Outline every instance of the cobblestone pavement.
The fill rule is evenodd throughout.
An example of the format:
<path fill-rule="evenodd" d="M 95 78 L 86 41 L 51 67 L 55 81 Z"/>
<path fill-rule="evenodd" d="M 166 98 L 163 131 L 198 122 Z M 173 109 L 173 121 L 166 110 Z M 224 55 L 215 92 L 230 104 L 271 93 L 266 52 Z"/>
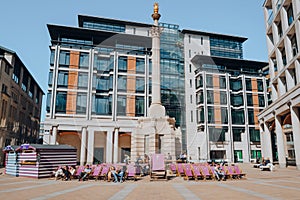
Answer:
<path fill-rule="evenodd" d="M 283 169 L 277 168 L 274 172 L 264 171 L 254 168 L 249 164 L 241 164 L 243 171 L 247 174 L 246 178 L 239 180 L 229 180 L 220 182 L 211 180 L 206 181 L 202 180 L 196 181 L 193 180 L 185 181 L 180 176 L 168 181 L 150 181 L 149 177 L 143 177 L 137 181 L 127 181 L 123 183 L 114 183 L 110 182 L 89 180 L 84 182 L 78 182 L 77 180 L 67 181 L 56 181 L 52 179 L 38 179 L 19 177 L 15 177 L 4 174 L 0 175 L 0 200 L 6 199 L 21 200 L 29 199 L 33 200 L 56 199 L 81 199 L 125 199 L 130 200 L 135 199 L 150 200 L 161 199 L 167 200 L 188 199 L 249 199 L 268 199 L 272 200 L 281 199 L 300 199 L 300 171 L 295 169 L 295 167 L 290 167 Z"/>

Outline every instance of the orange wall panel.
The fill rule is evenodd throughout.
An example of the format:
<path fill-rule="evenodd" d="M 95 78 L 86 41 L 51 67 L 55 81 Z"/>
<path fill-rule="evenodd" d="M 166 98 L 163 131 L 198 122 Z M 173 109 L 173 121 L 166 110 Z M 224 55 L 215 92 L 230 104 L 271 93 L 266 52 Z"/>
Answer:
<path fill-rule="evenodd" d="M 255 108 L 257 109 L 254 109 L 254 119 L 255 125 L 259 125 L 258 120 L 258 116 L 257 116 L 259 113 L 259 109 Z"/>
<path fill-rule="evenodd" d="M 79 58 L 80 52 L 74 51 L 70 51 L 70 64 L 69 68 L 73 68 L 78 69 L 79 62 Z"/>
<path fill-rule="evenodd" d="M 214 90 L 214 104 L 216 105 L 220 105 L 220 91 L 216 90 Z"/>
<path fill-rule="evenodd" d="M 216 88 L 220 88 L 220 83 L 219 76 L 217 75 L 213 75 L 213 87 Z"/>
<path fill-rule="evenodd" d="M 258 94 L 252 94 L 253 102 L 253 106 L 255 107 L 259 107 L 258 96 Z"/>
<path fill-rule="evenodd" d="M 126 110 L 127 116 L 135 116 L 135 96 L 127 96 L 127 103 Z M 130 93 L 135 93 L 136 85 L 136 80 L 135 76 L 130 76 L 128 75 L 127 78 L 127 92 Z M 128 70 L 128 74 L 134 74 L 135 74 L 136 70 L 136 58 L 132 57 L 128 57 L 127 68 Z"/>
<path fill-rule="evenodd" d="M 214 115 L 215 119 L 215 124 L 222 124 L 221 121 L 221 108 L 219 107 L 214 107 L 214 113 L 215 117 Z"/>
<path fill-rule="evenodd" d="M 67 95 L 66 110 L 66 114 L 76 114 L 76 101 L 77 93 L 75 92 L 68 91 Z"/>
<path fill-rule="evenodd" d="M 252 86 L 252 90 L 253 92 L 257 92 L 258 90 L 257 84 L 257 80 L 255 78 L 251 78 Z"/>

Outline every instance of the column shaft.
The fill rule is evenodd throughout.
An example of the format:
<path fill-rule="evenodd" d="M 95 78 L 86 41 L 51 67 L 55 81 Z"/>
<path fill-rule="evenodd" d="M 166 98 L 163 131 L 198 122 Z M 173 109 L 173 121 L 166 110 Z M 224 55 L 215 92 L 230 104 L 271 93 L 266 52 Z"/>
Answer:
<path fill-rule="evenodd" d="M 119 143 L 118 145 L 119 141 L 119 130 L 120 129 L 116 128 L 114 134 L 114 151 L 113 158 L 113 162 L 116 163 L 118 162 L 118 155 L 119 157 L 118 153 Z"/>
<path fill-rule="evenodd" d="M 84 165 L 84 164 L 86 160 L 86 130 L 87 132 L 86 127 L 83 127 L 82 129 L 81 138 L 81 142 L 80 157 L 80 165 Z"/>
<path fill-rule="evenodd" d="M 94 130 L 88 130 L 88 146 L 87 151 L 88 149 L 87 154 L 87 163 L 89 164 L 93 164 L 94 152 Z"/>

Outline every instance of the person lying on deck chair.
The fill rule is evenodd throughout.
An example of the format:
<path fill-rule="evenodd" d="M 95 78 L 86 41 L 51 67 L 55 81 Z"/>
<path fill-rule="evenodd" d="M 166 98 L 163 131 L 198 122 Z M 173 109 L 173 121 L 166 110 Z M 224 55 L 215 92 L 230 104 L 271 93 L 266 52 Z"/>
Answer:
<path fill-rule="evenodd" d="M 85 178 L 90 174 L 92 169 L 91 169 L 89 165 L 86 165 L 84 171 L 81 172 L 79 178 L 80 179 L 77 181 L 83 180 L 81 181 L 85 181 Z"/>
<path fill-rule="evenodd" d="M 117 183 L 118 181 L 118 177 L 120 177 L 120 183 L 124 182 L 123 181 L 123 177 L 126 170 L 124 167 L 122 170 L 118 168 L 117 170 L 113 165 L 110 170 L 112 175 L 114 176 L 114 183 Z"/>
<path fill-rule="evenodd" d="M 217 164 L 214 169 L 214 173 L 216 177 L 218 180 L 219 182 L 221 180 L 225 181 L 225 173 L 222 169 L 220 165 L 221 164 Z"/>

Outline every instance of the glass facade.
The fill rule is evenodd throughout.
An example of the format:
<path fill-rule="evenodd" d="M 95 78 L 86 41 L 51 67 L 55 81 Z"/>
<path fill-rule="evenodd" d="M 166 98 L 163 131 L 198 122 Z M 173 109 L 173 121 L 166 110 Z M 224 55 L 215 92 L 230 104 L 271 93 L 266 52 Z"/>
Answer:
<path fill-rule="evenodd" d="M 215 56 L 232 58 L 243 59 L 243 53 L 242 46 L 242 42 L 240 42 L 233 40 L 222 38 L 214 37 L 210 37 L 210 52 L 211 56 Z"/>

